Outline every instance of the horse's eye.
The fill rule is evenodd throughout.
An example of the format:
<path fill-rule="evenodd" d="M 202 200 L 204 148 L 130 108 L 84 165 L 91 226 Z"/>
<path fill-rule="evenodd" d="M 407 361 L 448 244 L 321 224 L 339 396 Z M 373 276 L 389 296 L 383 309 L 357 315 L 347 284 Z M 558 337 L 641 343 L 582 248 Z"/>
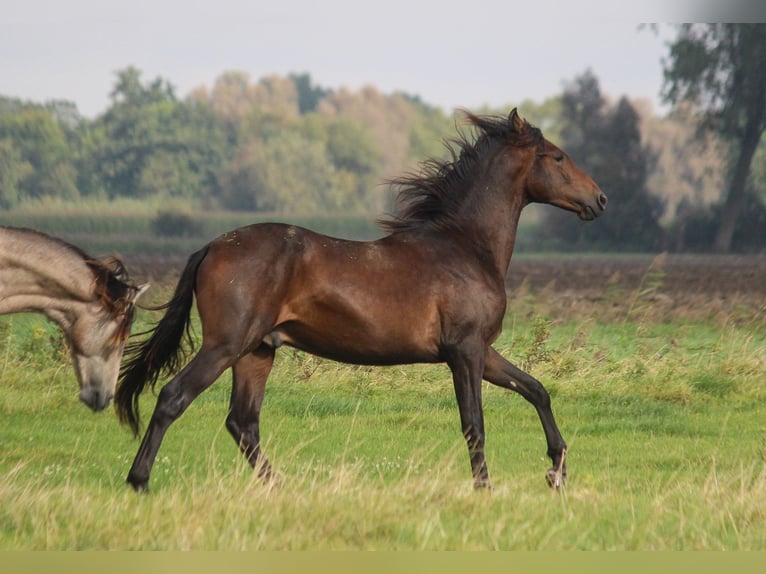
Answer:
<path fill-rule="evenodd" d="M 565 157 L 563 153 L 559 152 L 558 154 L 552 155 L 548 153 L 539 153 L 537 154 L 537 158 L 541 158 L 550 157 L 556 162 L 558 163 L 562 163 Z"/>

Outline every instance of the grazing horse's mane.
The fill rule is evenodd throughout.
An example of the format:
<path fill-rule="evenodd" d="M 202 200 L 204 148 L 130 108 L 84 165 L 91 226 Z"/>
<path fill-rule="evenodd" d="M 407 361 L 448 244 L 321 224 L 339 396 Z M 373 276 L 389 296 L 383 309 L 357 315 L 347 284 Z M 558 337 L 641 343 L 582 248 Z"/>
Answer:
<path fill-rule="evenodd" d="M 101 259 L 93 258 L 80 248 L 60 238 L 29 228 L 15 228 L 20 231 L 38 236 L 61 247 L 82 259 L 94 276 L 94 293 L 101 306 L 115 319 L 119 319 L 120 324 L 114 335 L 114 342 L 120 342 L 126 340 L 130 332 L 135 310 L 131 290 L 130 278 L 126 268 L 121 260 L 114 256 Z"/>
<path fill-rule="evenodd" d="M 421 163 L 419 172 L 406 174 L 389 182 L 391 186 L 398 189 L 396 200 L 398 211 L 388 219 L 378 220 L 378 224 L 387 232 L 409 231 L 424 227 L 443 229 L 451 227 L 459 204 L 463 199 L 467 182 L 471 181 L 482 160 L 496 145 L 508 145 L 516 147 L 528 147 L 537 145 L 544 139 L 540 130 L 523 121 L 523 129 L 518 130 L 513 121 L 515 110 L 508 117 L 496 116 L 479 116 L 464 111 L 468 123 L 475 128 L 478 133 L 474 141 L 470 141 L 463 131 L 459 131 L 458 137 L 444 142 L 450 158 L 442 160 L 432 158 Z"/>
<path fill-rule="evenodd" d="M 94 274 L 95 278 L 95 293 L 104 307 L 112 317 L 119 320 L 119 325 L 111 339 L 116 343 L 126 341 L 129 336 L 135 312 L 135 306 L 134 297 L 130 295 L 134 288 L 130 285 L 127 270 L 121 260 L 116 257 L 110 257 L 103 260 L 98 260 L 86 258 L 85 262 Z"/>

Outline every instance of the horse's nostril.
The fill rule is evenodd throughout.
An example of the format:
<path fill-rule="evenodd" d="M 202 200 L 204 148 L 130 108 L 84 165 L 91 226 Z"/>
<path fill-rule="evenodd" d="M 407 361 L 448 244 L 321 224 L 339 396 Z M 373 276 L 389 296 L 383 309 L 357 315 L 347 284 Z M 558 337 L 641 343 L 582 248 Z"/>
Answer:
<path fill-rule="evenodd" d="M 598 197 L 598 203 L 602 210 L 606 208 L 608 200 L 606 195 L 604 193 L 600 193 Z"/>
<path fill-rule="evenodd" d="M 102 392 L 88 388 L 80 390 L 79 399 L 94 412 L 100 412 L 106 409 L 112 401 L 112 394 Z"/>

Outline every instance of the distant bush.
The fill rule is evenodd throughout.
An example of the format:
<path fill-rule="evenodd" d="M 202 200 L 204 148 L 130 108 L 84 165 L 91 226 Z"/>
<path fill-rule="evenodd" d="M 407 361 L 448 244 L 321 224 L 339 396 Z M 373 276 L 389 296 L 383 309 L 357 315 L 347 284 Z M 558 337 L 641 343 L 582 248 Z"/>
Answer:
<path fill-rule="evenodd" d="M 151 230 L 154 235 L 160 237 L 199 237 L 203 235 L 204 230 L 202 221 L 197 220 L 186 214 L 174 212 L 162 211 L 151 221 Z"/>

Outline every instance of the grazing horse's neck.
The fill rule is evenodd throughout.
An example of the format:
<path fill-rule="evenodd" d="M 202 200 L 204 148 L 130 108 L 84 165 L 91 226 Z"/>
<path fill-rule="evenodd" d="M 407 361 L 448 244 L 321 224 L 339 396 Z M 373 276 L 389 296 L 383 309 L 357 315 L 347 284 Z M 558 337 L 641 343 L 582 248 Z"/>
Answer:
<path fill-rule="evenodd" d="M 46 255 L 38 260 L 28 252 L 17 257 L 13 254 L 5 253 L 6 259 L 17 259 L 23 263 L 10 264 L 4 269 L 0 269 L 0 314 L 24 312 L 41 313 L 68 332 L 79 315 L 92 305 L 100 306 L 93 293 L 94 275 L 82 259 L 76 256 L 70 256 L 67 252 L 63 251 L 57 254 L 50 254 L 54 259 L 57 255 L 63 257 L 57 264 Z"/>

